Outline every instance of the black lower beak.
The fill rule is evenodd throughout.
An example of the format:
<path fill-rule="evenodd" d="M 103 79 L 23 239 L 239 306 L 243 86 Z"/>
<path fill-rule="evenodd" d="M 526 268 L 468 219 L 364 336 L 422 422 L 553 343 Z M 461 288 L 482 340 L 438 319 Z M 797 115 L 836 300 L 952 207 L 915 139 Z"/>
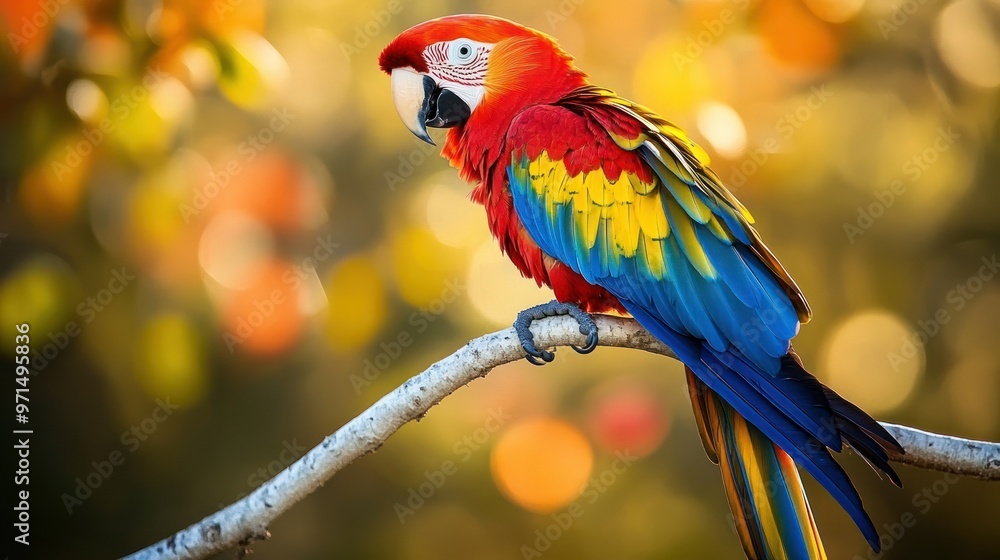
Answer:
<path fill-rule="evenodd" d="M 421 112 L 424 116 L 424 125 L 436 128 L 449 128 L 463 124 L 470 117 L 471 109 L 460 97 L 450 90 L 442 87 L 437 87 L 433 79 L 426 75 L 423 82 L 425 94 L 423 106 Z"/>

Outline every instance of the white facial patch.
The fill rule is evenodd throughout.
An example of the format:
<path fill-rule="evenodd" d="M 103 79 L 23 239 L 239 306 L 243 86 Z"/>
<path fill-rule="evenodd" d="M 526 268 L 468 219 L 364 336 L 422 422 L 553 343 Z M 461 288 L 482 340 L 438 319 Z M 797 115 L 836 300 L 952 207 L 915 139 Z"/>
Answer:
<path fill-rule="evenodd" d="M 428 66 L 429 73 L 435 77 L 440 85 L 447 88 L 459 97 L 473 110 L 481 101 L 485 93 L 485 81 L 489 53 L 494 45 L 461 38 L 450 41 L 445 41 L 429 45 L 422 53 Z"/>

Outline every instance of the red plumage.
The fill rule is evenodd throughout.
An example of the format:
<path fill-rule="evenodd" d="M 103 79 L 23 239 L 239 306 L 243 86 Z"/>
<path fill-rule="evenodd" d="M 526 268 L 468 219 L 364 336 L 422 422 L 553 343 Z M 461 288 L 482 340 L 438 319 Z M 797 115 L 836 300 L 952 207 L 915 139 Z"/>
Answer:
<path fill-rule="evenodd" d="M 511 147 L 497 142 L 524 108 L 556 102 L 586 82 L 586 75 L 575 68 L 569 55 L 560 49 L 545 35 L 503 19 L 474 16 L 451 16 L 420 24 L 394 39 L 381 53 L 379 61 L 382 71 L 389 73 L 396 68 L 408 66 L 418 71 L 427 71 L 422 50 L 435 43 L 465 37 L 488 43 L 497 43 L 491 55 L 491 73 L 487 75 L 487 93 L 467 123 L 449 130 L 442 152 L 464 179 L 478 184 L 471 193 L 471 199 L 485 207 L 490 229 L 503 251 L 523 275 L 552 288 L 558 301 L 571 302 L 590 312 L 625 311 L 618 301 L 604 289 L 589 283 L 568 267 L 546 256 L 521 226 L 515 213 L 506 173 L 506 164 L 511 158 Z M 529 158 L 536 157 L 545 146 L 553 159 L 564 159 L 571 175 L 603 165 L 609 177 L 617 178 L 623 168 L 633 170 L 640 167 L 637 161 L 621 161 L 635 156 L 617 148 L 606 132 L 600 131 L 601 143 L 592 140 L 598 127 L 568 127 L 559 120 L 557 112 L 531 123 L 527 136 L 509 144 L 526 144 Z M 588 150 L 567 152 L 569 145 L 592 145 Z M 525 49 L 530 50 L 530 64 L 523 64 Z"/>
<path fill-rule="evenodd" d="M 623 170 L 649 177 L 647 168 L 636 154 L 619 148 L 607 133 L 602 130 L 598 135 L 590 126 L 580 125 L 588 121 L 559 119 L 560 113 L 567 109 L 555 106 L 545 107 L 535 105 L 530 122 L 518 121 L 517 132 L 508 141 L 504 150 L 497 152 L 494 158 L 485 158 L 479 161 L 451 158 L 452 163 L 466 174 L 484 178 L 473 192 L 472 198 L 485 206 L 491 231 L 505 252 L 523 275 L 551 288 L 559 301 L 574 303 L 589 312 L 626 312 L 616 298 L 603 288 L 591 284 L 567 266 L 544 255 L 520 223 L 513 206 L 506 166 L 512 157 L 515 146 L 524 146 L 523 151 L 530 160 L 538 157 L 544 148 L 551 159 L 562 159 L 570 176 L 600 168 L 612 180 L 619 179 Z M 468 153 L 464 144 L 477 139 L 459 131 L 452 131 L 444 150 L 453 149 L 460 153 Z M 586 149 L 568 151 L 568 145 L 585 145 Z M 506 129 L 511 128 L 509 122 L 501 125 Z"/>

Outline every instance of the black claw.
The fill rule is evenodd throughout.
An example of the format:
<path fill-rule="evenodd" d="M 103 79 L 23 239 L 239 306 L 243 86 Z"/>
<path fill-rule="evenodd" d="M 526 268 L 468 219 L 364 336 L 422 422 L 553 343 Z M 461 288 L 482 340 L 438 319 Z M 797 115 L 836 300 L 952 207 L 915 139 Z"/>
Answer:
<path fill-rule="evenodd" d="M 544 366 L 545 362 L 539 360 L 530 354 L 525 357 L 526 361 L 527 361 L 533 365 L 538 366 Z"/>
<path fill-rule="evenodd" d="M 574 305 L 553 301 L 546 304 L 540 305 L 530 308 L 519 313 L 514 323 L 514 327 L 528 362 L 540 366 L 553 361 L 555 357 L 553 351 L 543 350 L 538 350 L 535 346 L 529 327 L 533 321 L 549 316 L 570 315 L 579 322 L 581 334 L 588 335 L 584 347 L 571 346 L 577 353 L 584 354 L 592 352 L 598 344 L 598 332 L 597 327 L 590 315 Z"/>
<path fill-rule="evenodd" d="M 543 365 L 546 363 L 551 363 L 555 359 L 554 353 L 546 350 L 543 350 L 538 352 L 537 356 L 528 356 L 536 360 L 532 362 L 536 365 Z M 540 357 L 541 362 L 537 361 Z"/>
<path fill-rule="evenodd" d="M 580 354 L 589 354 L 598 346 L 598 335 L 596 327 L 589 333 L 585 344 L 582 348 L 571 344 L 571 348 Z"/>
<path fill-rule="evenodd" d="M 545 350 L 538 350 L 531 339 L 522 339 L 521 344 L 526 354 L 526 360 L 536 366 L 541 366 L 553 361 L 555 357 L 553 352 Z"/>

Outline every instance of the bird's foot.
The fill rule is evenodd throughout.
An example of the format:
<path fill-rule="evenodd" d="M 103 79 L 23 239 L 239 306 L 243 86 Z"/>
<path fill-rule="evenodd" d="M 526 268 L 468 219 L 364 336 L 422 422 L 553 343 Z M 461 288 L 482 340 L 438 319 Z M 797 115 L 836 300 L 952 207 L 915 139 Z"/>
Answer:
<path fill-rule="evenodd" d="M 590 315 L 575 305 L 568 303 L 562 303 L 554 300 L 548 303 L 535 306 L 519 312 L 513 326 L 518 336 L 521 345 L 527 355 L 526 359 L 532 364 L 540 366 L 553 361 L 555 357 L 553 351 L 537 349 L 534 343 L 533 336 L 529 328 L 532 322 L 546 317 L 568 315 L 572 317 L 578 322 L 581 334 L 588 335 L 584 347 L 571 346 L 577 353 L 584 354 L 592 352 L 598 344 L 598 328 Z"/>

